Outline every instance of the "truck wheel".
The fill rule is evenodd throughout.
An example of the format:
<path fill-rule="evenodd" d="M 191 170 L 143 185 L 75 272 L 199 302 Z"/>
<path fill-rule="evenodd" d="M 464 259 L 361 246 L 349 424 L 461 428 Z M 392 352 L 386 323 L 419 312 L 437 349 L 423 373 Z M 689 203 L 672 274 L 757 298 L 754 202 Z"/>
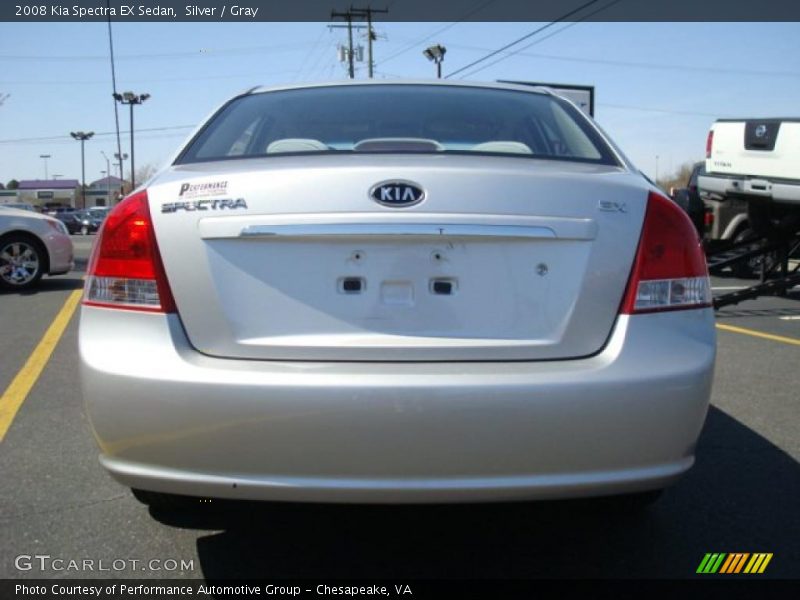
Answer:
<path fill-rule="evenodd" d="M 748 200 L 747 205 L 748 223 L 750 230 L 760 236 L 769 237 L 773 237 L 776 232 L 776 225 L 773 213 L 773 208 L 772 204 L 761 199 Z"/>
<path fill-rule="evenodd" d="M 757 256 L 735 264 L 731 266 L 732 273 L 736 278 L 748 279 L 759 278 L 761 273 L 761 264 L 766 258 L 768 267 L 774 264 L 777 259 L 777 253 L 773 252 L 766 255 Z M 753 236 L 754 232 L 749 228 L 745 228 L 735 235 L 734 242 L 735 244 Z"/>

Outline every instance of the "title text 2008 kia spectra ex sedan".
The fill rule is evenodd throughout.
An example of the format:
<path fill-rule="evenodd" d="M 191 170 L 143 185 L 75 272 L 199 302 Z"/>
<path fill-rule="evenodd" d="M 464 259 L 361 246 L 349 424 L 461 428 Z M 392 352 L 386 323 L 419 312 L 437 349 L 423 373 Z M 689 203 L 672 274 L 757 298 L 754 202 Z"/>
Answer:
<path fill-rule="evenodd" d="M 686 215 L 638 172 L 595 124 L 569 102 L 543 89 L 494 84 L 407 82 L 357 83 L 258 89 L 233 98 L 211 116 L 164 171 L 120 203 L 106 219 L 88 268 L 80 325 L 80 353 L 87 410 L 106 467 L 115 478 L 152 503 L 171 495 L 319 502 L 437 502 L 530 499 L 632 494 L 649 499 L 691 467 L 708 404 L 716 348 L 707 269 L 696 233 Z"/>

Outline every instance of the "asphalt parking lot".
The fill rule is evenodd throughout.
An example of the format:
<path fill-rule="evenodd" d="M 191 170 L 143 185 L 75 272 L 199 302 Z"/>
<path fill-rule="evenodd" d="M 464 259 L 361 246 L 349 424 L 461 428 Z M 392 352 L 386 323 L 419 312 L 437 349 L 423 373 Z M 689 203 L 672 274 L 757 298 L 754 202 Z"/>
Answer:
<path fill-rule="evenodd" d="M 30 389 L 0 445 L 0 578 L 85 577 L 188 577 L 215 580 L 228 577 L 289 578 L 379 578 L 692 577 L 706 552 L 767 552 L 775 554 L 763 577 L 800 577 L 800 464 L 800 289 L 785 298 L 763 298 L 724 309 L 718 312 L 718 356 L 712 405 L 699 445 L 696 466 L 652 508 L 640 515 L 609 513 L 588 502 L 566 502 L 414 507 L 245 504 L 208 506 L 193 512 L 152 512 L 102 471 L 83 410 L 77 372 L 77 311 Z M 9 387 L 72 294 L 81 288 L 83 271 L 93 238 L 74 237 L 79 263 L 73 273 L 44 280 L 37 290 L 23 294 L 0 293 L 0 393 Z M 124 568 L 100 572 L 19 566 L 19 555 L 47 555 L 64 560 L 127 561 Z M 733 279 L 714 278 L 717 293 L 748 283 Z"/>

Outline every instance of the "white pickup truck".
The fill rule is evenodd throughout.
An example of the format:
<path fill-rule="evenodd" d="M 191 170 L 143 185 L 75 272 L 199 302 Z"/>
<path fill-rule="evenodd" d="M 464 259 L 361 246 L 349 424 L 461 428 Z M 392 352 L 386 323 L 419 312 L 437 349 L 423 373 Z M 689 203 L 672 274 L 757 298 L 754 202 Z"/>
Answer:
<path fill-rule="evenodd" d="M 698 188 L 704 197 L 725 200 L 744 200 L 747 206 L 748 227 L 759 235 L 769 236 L 790 234 L 800 229 L 800 118 L 764 118 L 760 119 L 719 119 L 711 126 L 706 143 L 706 173 L 698 178 Z"/>
<path fill-rule="evenodd" d="M 706 175 L 699 177 L 698 185 L 701 191 L 726 197 L 745 197 L 752 203 L 774 203 L 794 205 L 800 210 L 800 118 L 766 118 L 762 119 L 718 119 L 709 130 L 706 148 Z"/>

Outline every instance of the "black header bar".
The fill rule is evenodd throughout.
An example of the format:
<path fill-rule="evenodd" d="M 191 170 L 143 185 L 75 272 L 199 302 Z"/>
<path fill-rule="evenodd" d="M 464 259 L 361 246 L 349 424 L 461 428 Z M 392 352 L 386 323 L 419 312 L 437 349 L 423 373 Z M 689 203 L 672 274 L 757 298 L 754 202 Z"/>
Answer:
<path fill-rule="evenodd" d="M 549 22 L 553 21 L 638 22 L 670 21 L 699 22 L 800 21 L 800 3 L 796 0 L 573 0 L 554 2 L 543 2 L 531 0 L 378 0 L 369 3 L 376 13 L 373 20 L 399 22 L 514 21 Z M 349 9 L 351 2 L 345 0 L 42 0 L 16 0 L 0 3 L 0 22 L 96 22 L 108 20 L 127 22 L 330 22 L 332 12 Z M 388 8 L 387 14 L 377 12 Z M 569 18 L 563 15 L 574 12 Z"/>

